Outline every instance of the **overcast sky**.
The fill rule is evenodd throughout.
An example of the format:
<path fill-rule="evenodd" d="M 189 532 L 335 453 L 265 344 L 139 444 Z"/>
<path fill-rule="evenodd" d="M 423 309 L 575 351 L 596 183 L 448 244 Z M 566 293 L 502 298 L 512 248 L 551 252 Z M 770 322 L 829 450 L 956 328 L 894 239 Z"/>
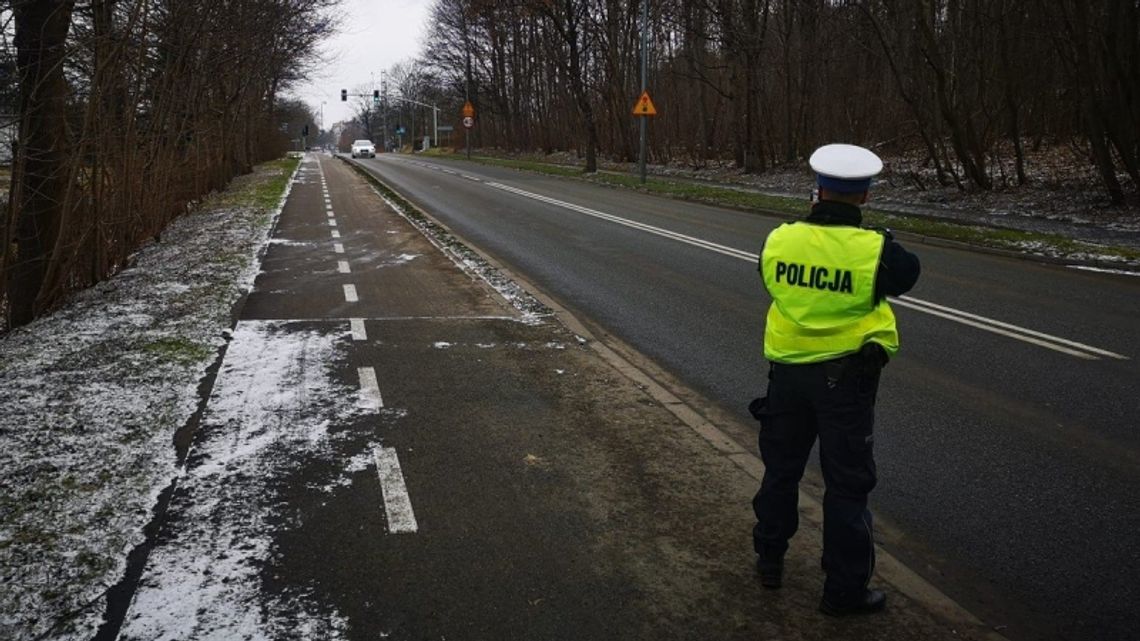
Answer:
<path fill-rule="evenodd" d="M 340 33 L 329 40 L 323 51 L 330 62 L 322 69 L 318 70 L 308 82 L 295 88 L 298 97 L 308 103 L 319 116 L 324 101 L 323 115 L 325 128 L 331 127 L 333 123 L 350 118 L 349 103 L 340 102 L 340 90 L 370 86 L 374 74 L 377 89 L 379 89 L 380 71 L 402 61 L 414 58 L 418 55 L 431 0 L 343 0 L 340 12 L 343 18 Z"/>

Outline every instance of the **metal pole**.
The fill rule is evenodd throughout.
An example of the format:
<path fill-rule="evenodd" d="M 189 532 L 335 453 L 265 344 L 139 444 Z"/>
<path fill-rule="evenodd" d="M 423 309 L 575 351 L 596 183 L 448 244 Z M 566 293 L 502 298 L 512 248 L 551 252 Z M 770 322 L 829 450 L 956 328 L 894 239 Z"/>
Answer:
<path fill-rule="evenodd" d="M 382 114 L 383 144 L 384 145 L 383 152 L 387 154 L 389 147 L 388 143 L 387 110 L 387 106 L 386 83 L 384 79 L 384 71 L 381 69 L 381 91 L 382 99 L 381 103 Z"/>
<path fill-rule="evenodd" d="M 439 146 L 438 129 L 438 108 L 434 105 L 432 106 L 433 112 L 433 144 L 436 148 Z"/>
<path fill-rule="evenodd" d="M 641 21 L 641 87 L 643 94 L 647 89 L 647 41 L 648 19 L 648 0 L 642 1 Z M 640 138 L 639 161 L 640 183 L 646 184 L 646 158 L 647 136 L 647 116 L 643 115 L 640 118 Z"/>

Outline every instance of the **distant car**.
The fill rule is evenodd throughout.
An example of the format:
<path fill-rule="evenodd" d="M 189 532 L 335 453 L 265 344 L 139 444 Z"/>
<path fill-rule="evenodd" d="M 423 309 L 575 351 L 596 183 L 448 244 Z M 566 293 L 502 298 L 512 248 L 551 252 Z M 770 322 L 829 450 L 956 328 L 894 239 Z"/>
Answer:
<path fill-rule="evenodd" d="M 376 153 L 374 144 L 368 140 L 357 140 L 352 143 L 351 150 L 351 154 L 352 158 L 364 158 L 362 157 L 374 158 Z"/>

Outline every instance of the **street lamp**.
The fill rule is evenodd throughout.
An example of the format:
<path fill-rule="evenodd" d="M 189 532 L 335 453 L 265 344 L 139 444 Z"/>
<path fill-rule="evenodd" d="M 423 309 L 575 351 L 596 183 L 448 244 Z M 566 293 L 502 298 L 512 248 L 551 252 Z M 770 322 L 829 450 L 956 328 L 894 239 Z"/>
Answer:
<path fill-rule="evenodd" d="M 324 106 L 326 103 L 326 101 L 322 101 L 321 103 L 320 120 L 319 128 L 323 131 L 324 130 L 323 119 L 323 114 Z"/>

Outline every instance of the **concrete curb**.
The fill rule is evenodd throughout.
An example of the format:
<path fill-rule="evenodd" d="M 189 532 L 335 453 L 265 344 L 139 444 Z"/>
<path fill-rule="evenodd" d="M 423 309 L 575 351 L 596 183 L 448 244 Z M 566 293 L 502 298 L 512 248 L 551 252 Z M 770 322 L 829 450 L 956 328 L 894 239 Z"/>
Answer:
<path fill-rule="evenodd" d="M 643 390 L 722 455 L 759 483 L 763 478 L 764 466 L 760 458 L 658 381 L 618 352 L 631 350 L 623 344 L 616 349 L 605 342 L 617 340 L 610 337 L 602 341 L 590 327 L 557 301 L 532 283 L 518 275 L 470 243 L 465 238 L 424 210 L 402 196 L 380 177 L 358 164 L 338 156 L 364 177 L 398 198 L 399 202 L 446 231 L 467 248 L 552 310 L 556 318 L 571 331 L 586 340 L 589 347 L 616 370 Z M 876 543 L 876 575 L 935 616 L 953 625 L 970 628 L 977 637 L 989 641 L 1009 641 L 964 607 L 881 547 Z M 801 489 L 799 497 L 801 519 L 822 530 L 823 525 L 823 507 L 821 502 Z M 695 392 L 687 390 L 687 395 L 697 396 Z"/>

